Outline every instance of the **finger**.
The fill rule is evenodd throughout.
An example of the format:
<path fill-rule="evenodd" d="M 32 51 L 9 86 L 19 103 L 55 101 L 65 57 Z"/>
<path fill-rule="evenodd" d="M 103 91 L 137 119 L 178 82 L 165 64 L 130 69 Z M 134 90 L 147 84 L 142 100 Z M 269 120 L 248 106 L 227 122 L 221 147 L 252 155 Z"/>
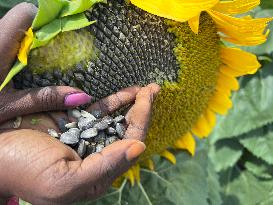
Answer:
<path fill-rule="evenodd" d="M 91 155 L 83 161 L 81 163 L 80 168 L 70 181 L 76 184 L 82 184 L 86 187 L 82 187 L 82 190 L 86 190 L 86 192 L 83 192 L 83 199 L 93 199 L 99 196 L 107 190 L 107 189 L 117 177 L 121 175 L 130 168 L 136 160 L 145 150 L 146 146 L 142 142 L 135 140 L 123 140 L 114 143 L 106 148 L 100 153 L 95 154 Z M 71 162 L 71 166 L 79 167 L 78 162 Z"/>
<path fill-rule="evenodd" d="M 57 87 L 50 87 L 30 89 L 20 91 L 16 91 L 16 93 L 8 92 L 2 93 L 0 100 L 0 123 L 10 119 L 16 118 L 14 117 L 19 116 L 40 112 L 47 111 L 63 110 L 75 107 L 86 104 L 90 102 L 91 98 L 90 96 L 77 89 L 69 87 L 63 86 Z"/>
<path fill-rule="evenodd" d="M 66 113 L 64 112 L 49 112 L 48 114 L 50 117 L 55 123 L 58 127 L 61 132 L 66 132 L 67 130 L 68 129 L 64 126 L 69 123 L 69 119 Z"/>
<path fill-rule="evenodd" d="M 87 110 L 88 112 L 97 111 L 101 111 L 103 116 L 111 113 L 115 111 L 123 106 L 127 105 L 135 101 L 136 95 L 140 89 L 140 87 L 135 86 L 133 87 L 126 88 L 120 91 L 101 100 L 91 105 Z"/>
<path fill-rule="evenodd" d="M 125 134 L 125 138 L 138 140 L 143 141 L 146 135 L 148 129 L 152 111 L 152 105 L 154 100 L 156 96 L 159 92 L 161 87 L 156 84 L 150 84 L 140 90 L 136 97 L 136 100 L 134 105 L 126 115 L 126 119 L 128 126 L 127 130 Z"/>
<path fill-rule="evenodd" d="M 0 132 L 1 130 L 10 129 L 26 129 L 37 130 L 46 133 L 48 133 L 48 129 L 53 129 L 57 131 L 57 132 L 61 132 L 60 131 L 57 125 L 52 119 L 52 118 L 45 114 L 35 114 L 31 115 L 28 115 L 21 118 L 16 118 L 22 120 L 18 123 L 16 119 L 16 121 L 14 120 L 7 121 L 4 123 L 0 124 Z"/>
<path fill-rule="evenodd" d="M 21 3 L 16 6 L 7 13 L 0 21 L 0 28 L 1 26 L 0 33 L 0 82 L 2 82 L 7 74 L 15 59 L 17 54 L 20 47 L 20 43 L 25 35 L 25 31 L 30 27 L 38 9 L 33 4 L 25 3 Z"/>

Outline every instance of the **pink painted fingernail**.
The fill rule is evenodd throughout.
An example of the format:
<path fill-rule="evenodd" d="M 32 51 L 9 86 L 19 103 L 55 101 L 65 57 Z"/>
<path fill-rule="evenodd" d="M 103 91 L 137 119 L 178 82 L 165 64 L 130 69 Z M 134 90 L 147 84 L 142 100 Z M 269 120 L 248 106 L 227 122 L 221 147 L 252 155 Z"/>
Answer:
<path fill-rule="evenodd" d="M 75 107 L 89 103 L 91 100 L 91 96 L 90 96 L 85 93 L 72 93 L 74 94 L 70 94 L 65 97 L 65 101 L 64 102 L 65 106 L 70 107 Z"/>

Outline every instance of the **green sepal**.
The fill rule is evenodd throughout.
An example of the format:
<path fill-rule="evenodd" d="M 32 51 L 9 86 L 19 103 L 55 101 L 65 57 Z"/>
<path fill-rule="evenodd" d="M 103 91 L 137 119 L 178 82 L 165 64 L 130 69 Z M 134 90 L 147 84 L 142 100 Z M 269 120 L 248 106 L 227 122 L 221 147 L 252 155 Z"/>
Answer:
<path fill-rule="evenodd" d="M 87 10 L 91 8 L 94 4 L 103 2 L 106 3 L 106 0 L 79 0 L 75 1 L 69 1 L 67 5 L 66 5 L 62 11 L 61 16 L 62 17 L 73 15 L 77 14 L 82 13 Z"/>
<path fill-rule="evenodd" d="M 68 1 L 64 0 L 51 0 L 49 4 L 49 1 L 47 0 L 39 0 L 38 3 L 39 3 L 39 7 L 38 12 L 33 22 L 32 26 L 33 30 L 37 30 L 42 27 L 49 23 L 55 19 L 58 18 L 62 10 L 68 3 Z"/>
<path fill-rule="evenodd" d="M 43 46 L 45 46 L 51 40 L 61 32 L 65 32 L 80 29 L 88 26 L 94 23 L 96 21 L 93 21 L 89 22 L 89 21 L 83 13 L 82 13 L 71 16 L 68 16 L 63 18 L 57 19 L 53 21 L 35 33 L 35 38 L 32 46 L 31 49 L 37 48 Z"/>
<path fill-rule="evenodd" d="M 84 13 L 80 13 L 72 16 L 68 16 L 61 19 L 62 28 L 62 32 L 70 31 L 75 30 L 76 30 L 89 26 L 97 21 L 89 21 L 86 17 Z"/>
<path fill-rule="evenodd" d="M 35 33 L 35 37 L 33 41 L 33 43 L 31 49 L 37 48 L 43 46 L 45 46 L 47 43 L 61 32 L 61 23 L 60 19 L 56 19 L 49 24 L 45 26 L 41 29 Z"/>
<path fill-rule="evenodd" d="M 13 67 L 11 69 L 4 81 L 1 85 L 0 87 L 0 91 L 2 91 L 3 88 L 11 81 L 13 77 L 21 71 L 26 65 L 22 64 L 21 62 L 17 61 Z"/>

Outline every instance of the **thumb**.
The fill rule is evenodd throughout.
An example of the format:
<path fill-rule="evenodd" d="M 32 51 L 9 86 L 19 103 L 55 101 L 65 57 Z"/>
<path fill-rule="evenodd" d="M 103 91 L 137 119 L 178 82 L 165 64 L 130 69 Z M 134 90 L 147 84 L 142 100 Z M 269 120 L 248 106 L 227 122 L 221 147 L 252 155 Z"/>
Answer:
<path fill-rule="evenodd" d="M 3 92 L 0 96 L 0 123 L 13 118 L 24 115 L 47 111 L 62 110 L 75 107 L 89 103 L 91 99 L 91 97 L 82 91 L 78 89 L 65 86 L 54 86 L 52 87 L 38 88 L 32 89 L 11 91 L 7 92 Z"/>
<path fill-rule="evenodd" d="M 84 186 L 88 187 L 87 189 L 83 186 L 81 190 L 86 190 L 83 196 L 84 200 L 97 198 L 106 191 L 116 178 L 120 176 L 130 168 L 134 163 L 139 156 L 145 151 L 146 147 L 144 143 L 137 140 L 126 139 L 126 140 L 119 141 L 112 144 L 103 149 L 101 153 L 94 154 L 90 156 L 81 162 L 80 169 L 71 181 L 75 182 L 77 184 L 85 184 Z M 70 162 L 76 166 L 78 162 Z"/>

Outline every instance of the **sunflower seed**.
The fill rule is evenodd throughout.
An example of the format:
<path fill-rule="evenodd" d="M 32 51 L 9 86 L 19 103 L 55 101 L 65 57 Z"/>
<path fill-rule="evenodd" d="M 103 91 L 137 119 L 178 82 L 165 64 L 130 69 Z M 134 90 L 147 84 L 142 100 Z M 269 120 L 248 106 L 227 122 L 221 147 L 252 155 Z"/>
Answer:
<path fill-rule="evenodd" d="M 72 128 L 67 131 L 72 134 L 77 136 L 78 138 L 80 135 L 80 130 L 77 128 Z"/>
<path fill-rule="evenodd" d="M 105 140 L 105 146 L 107 146 L 119 140 L 117 136 L 113 136 L 108 138 Z"/>
<path fill-rule="evenodd" d="M 80 140 L 79 145 L 77 151 L 78 154 L 81 158 L 85 155 L 86 151 L 86 145 L 85 140 Z"/>
<path fill-rule="evenodd" d="M 68 116 L 71 117 L 76 118 L 77 119 L 81 117 L 81 112 L 76 109 L 72 109 L 74 110 L 68 110 Z"/>
<path fill-rule="evenodd" d="M 55 138 L 59 138 L 59 136 L 56 130 L 52 129 L 48 129 L 48 134 L 53 137 Z"/>
<path fill-rule="evenodd" d="M 117 123 L 121 122 L 126 119 L 125 118 L 123 115 L 120 115 L 114 118 L 114 122 Z"/>
<path fill-rule="evenodd" d="M 92 144 L 89 144 L 86 148 L 86 154 L 89 155 L 95 153 L 96 149 L 96 145 Z"/>
<path fill-rule="evenodd" d="M 96 148 L 96 152 L 101 152 L 103 150 L 104 146 L 103 144 L 97 144 Z"/>
<path fill-rule="evenodd" d="M 94 128 L 97 128 L 99 130 L 104 130 L 108 128 L 108 124 L 106 122 L 102 121 L 97 123 L 94 125 Z"/>
<path fill-rule="evenodd" d="M 66 132 L 62 134 L 60 138 L 60 141 L 64 143 L 64 144 L 71 145 L 77 144 L 79 141 L 79 136 L 75 134 L 72 132 Z"/>
<path fill-rule="evenodd" d="M 106 129 L 106 133 L 109 135 L 115 135 L 117 133 L 115 129 L 111 127 L 109 127 Z"/>
<path fill-rule="evenodd" d="M 94 142 L 99 143 L 103 143 L 105 140 L 106 136 L 104 132 L 102 131 L 100 131 L 97 137 L 94 138 Z"/>
<path fill-rule="evenodd" d="M 110 116 L 106 116 L 104 117 L 103 117 L 101 121 L 107 123 L 109 125 L 113 123 L 114 121 L 112 117 Z"/>
<path fill-rule="evenodd" d="M 124 137 L 126 129 L 125 130 L 125 126 L 120 123 L 117 123 L 116 126 L 116 130 L 119 137 L 122 138 Z"/>
<path fill-rule="evenodd" d="M 102 116 L 102 111 L 98 110 L 94 110 L 90 113 L 97 118 L 101 118 Z"/>
<path fill-rule="evenodd" d="M 80 138 L 85 139 L 89 139 L 94 137 L 98 135 L 98 130 L 95 128 L 91 128 L 89 129 L 88 129 L 82 132 L 80 136 Z"/>
<path fill-rule="evenodd" d="M 64 126 L 69 122 L 65 121 L 67 120 L 63 118 L 59 118 L 57 121 L 58 126 L 61 132 L 66 132 L 67 130 L 68 129 Z"/>
<path fill-rule="evenodd" d="M 77 128 L 77 122 L 72 122 L 67 124 L 64 126 L 68 129 L 73 128 Z"/>
<path fill-rule="evenodd" d="M 13 128 L 16 129 L 17 129 L 21 126 L 22 122 L 22 117 L 17 117 L 13 124 Z"/>
<path fill-rule="evenodd" d="M 81 117 L 78 122 L 78 126 L 80 129 L 81 130 L 85 130 L 90 128 L 93 127 L 96 122 L 92 119 Z"/>
<path fill-rule="evenodd" d="M 81 116 L 89 119 L 95 121 L 96 119 L 96 117 L 91 114 L 90 113 L 83 110 L 81 110 Z"/>

